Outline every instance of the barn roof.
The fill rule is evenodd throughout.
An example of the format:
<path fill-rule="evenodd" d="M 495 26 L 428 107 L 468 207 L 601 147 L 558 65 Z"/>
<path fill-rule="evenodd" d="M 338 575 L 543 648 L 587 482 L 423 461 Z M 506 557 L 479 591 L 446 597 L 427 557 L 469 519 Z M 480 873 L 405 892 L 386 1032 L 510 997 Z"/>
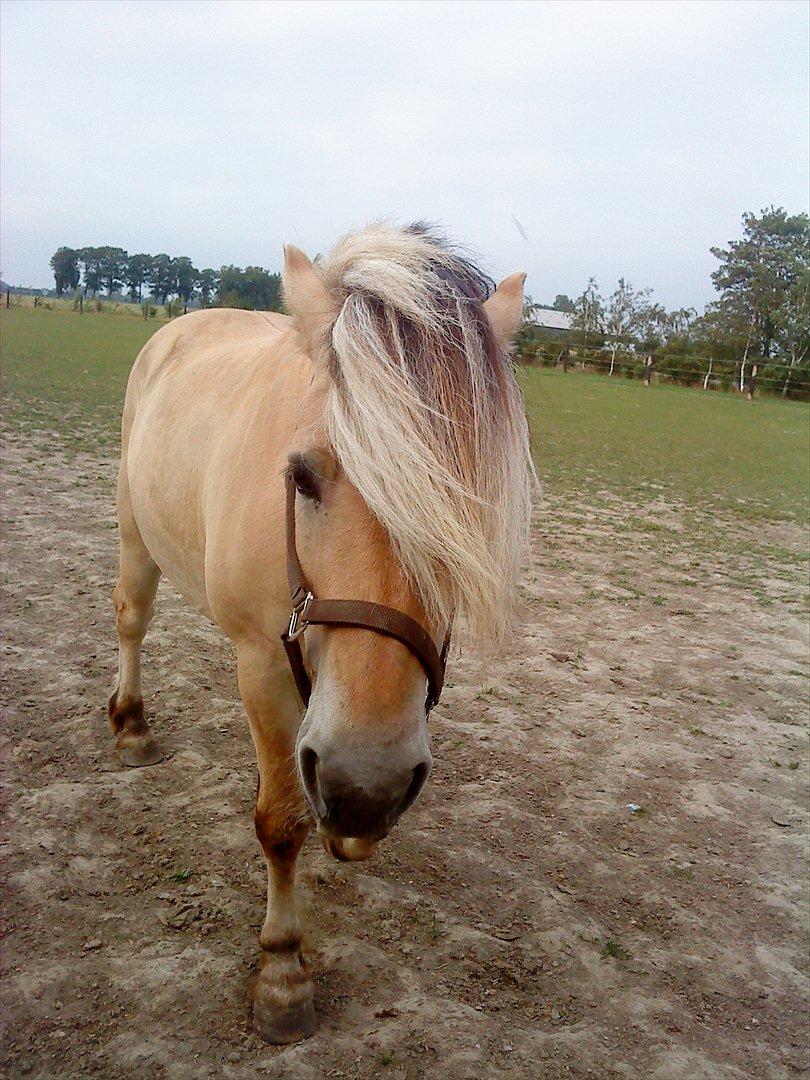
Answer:
<path fill-rule="evenodd" d="M 572 321 L 573 317 L 570 313 L 562 312 L 551 308 L 542 307 L 534 309 L 531 313 L 530 320 L 536 326 L 553 329 L 570 330 L 572 326 Z"/>

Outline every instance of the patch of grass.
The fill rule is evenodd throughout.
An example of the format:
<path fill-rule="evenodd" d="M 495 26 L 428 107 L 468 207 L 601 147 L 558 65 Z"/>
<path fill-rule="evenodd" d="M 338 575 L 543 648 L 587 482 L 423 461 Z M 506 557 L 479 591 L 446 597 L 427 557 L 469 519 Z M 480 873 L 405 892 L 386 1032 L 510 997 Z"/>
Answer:
<path fill-rule="evenodd" d="M 4 407 L 6 419 L 25 428 L 55 431 L 64 441 L 66 447 L 74 449 L 114 449 L 117 443 L 124 393 L 129 372 L 140 349 L 163 322 L 117 315 L 76 314 L 71 311 L 11 308 L 0 313 Z"/>
<path fill-rule="evenodd" d="M 665 530 L 665 526 L 658 522 L 636 517 L 628 520 L 628 531 L 636 533 L 653 533 Z"/>
<path fill-rule="evenodd" d="M 793 771 L 799 770 L 800 765 L 800 761 L 793 761 L 788 764 L 788 768 Z"/>
<path fill-rule="evenodd" d="M 600 954 L 603 959 L 612 958 L 624 961 L 630 959 L 630 955 L 614 938 L 608 938 L 603 944 Z"/>
<path fill-rule="evenodd" d="M 694 870 L 690 867 L 673 867 L 673 873 L 680 877 L 684 878 L 686 880 L 690 881 L 694 880 Z"/>
<path fill-rule="evenodd" d="M 192 877 L 192 870 L 183 869 L 170 875 L 169 880 L 179 883 L 185 883 Z"/>
<path fill-rule="evenodd" d="M 754 519 L 766 517 L 806 521 L 810 510 L 810 407 L 805 403 L 762 397 L 749 402 L 736 395 L 678 387 L 655 387 L 652 392 L 636 381 L 577 373 L 564 374 L 544 368 L 527 368 L 520 371 L 533 433 L 538 470 L 548 491 L 574 494 L 600 489 L 645 503 L 660 495 L 711 512 L 719 509 Z"/>
<path fill-rule="evenodd" d="M 650 390 L 631 380 L 526 367 L 520 370 L 541 478 L 548 492 L 576 498 L 596 490 L 636 502 L 646 512 L 632 521 L 636 532 L 669 534 L 669 528 L 651 519 L 653 501 L 659 498 L 691 506 L 694 530 L 721 511 L 744 517 L 807 520 L 810 510 L 810 410 L 808 404 L 761 397 L 750 403 L 734 395 L 660 386 Z M 56 432 L 64 449 L 115 450 L 127 376 L 138 351 L 163 322 L 118 314 L 77 314 L 70 310 L 17 307 L 0 311 L 6 420 L 23 428 Z M 573 569 L 568 559 L 558 558 L 547 565 L 564 570 Z"/>
<path fill-rule="evenodd" d="M 483 701 L 495 694 L 495 688 L 492 686 L 482 686 L 475 694 L 473 700 L 476 701 Z"/>

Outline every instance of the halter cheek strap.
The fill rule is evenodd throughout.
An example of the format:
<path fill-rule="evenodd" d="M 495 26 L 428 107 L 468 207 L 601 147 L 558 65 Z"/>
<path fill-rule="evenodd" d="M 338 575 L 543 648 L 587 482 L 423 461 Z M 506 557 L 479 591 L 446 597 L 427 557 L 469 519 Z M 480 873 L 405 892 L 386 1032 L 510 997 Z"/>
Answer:
<path fill-rule="evenodd" d="M 286 550 L 287 572 L 292 604 L 290 619 L 282 639 L 299 694 L 306 708 L 311 695 L 312 683 L 304 661 L 299 638 L 310 624 L 364 629 L 396 639 L 412 653 L 424 669 L 428 684 L 426 712 L 430 712 L 439 699 L 443 686 L 451 629 L 447 633 L 440 654 L 429 634 L 411 617 L 392 608 L 370 601 L 316 598 L 310 590 L 297 554 L 295 534 L 295 516 L 296 486 L 290 472 L 286 476 Z"/>

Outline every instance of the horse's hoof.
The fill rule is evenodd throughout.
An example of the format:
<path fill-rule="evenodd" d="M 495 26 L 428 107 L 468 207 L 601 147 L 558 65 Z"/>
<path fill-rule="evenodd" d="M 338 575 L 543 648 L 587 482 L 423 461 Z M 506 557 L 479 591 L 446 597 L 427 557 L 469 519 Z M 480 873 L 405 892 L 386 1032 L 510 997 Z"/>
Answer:
<path fill-rule="evenodd" d="M 130 736 L 118 741 L 117 749 L 119 758 L 126 766 L 134 768 L 150 766 L 158 763 L 163 760 L 163 754 L 157 742 L 150 734 L 146 736 Z"/>
<path fill-rule="evenodd" d="M 314 1004 L 311 998 L 288 1008 L 284 1008 L 266 999 L 259 998 L 253 1002 L 252 1014 L 254 1031 L 266 1042 L 278 1045 L 298 1042 L 310 1037 L 315 1033 L 317 1026 Z"/>

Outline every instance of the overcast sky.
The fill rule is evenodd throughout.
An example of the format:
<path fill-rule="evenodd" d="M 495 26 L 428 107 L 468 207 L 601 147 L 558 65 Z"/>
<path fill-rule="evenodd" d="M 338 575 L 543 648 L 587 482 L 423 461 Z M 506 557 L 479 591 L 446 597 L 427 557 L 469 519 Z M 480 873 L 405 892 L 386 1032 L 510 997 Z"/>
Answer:
<path fill-rule="evenodd" d="M 278 269 L 285 239 L 315 255 L 349 227 L 380 216 L 433 220 L 478 252 L 496 277 L 525 268 L 532 297 L 549 302 L 558 291 L 576 295 L 592 273 L 606 292 L 622 274 L 669 306 L 702 305 L 712 297 L 710 247 L 738 235 L 741 213 L 775 203 L 795 212 L 808 207 L 808 5 L 804 2 L 511 2 L 221 3 L 4 0 L 3 7 L 2 274 L 11 283 L 51 286 L 48 260 L 55 247 L 110 244 L 136 251 L 189 255 L 198 267 L 256 264 Z"/>

